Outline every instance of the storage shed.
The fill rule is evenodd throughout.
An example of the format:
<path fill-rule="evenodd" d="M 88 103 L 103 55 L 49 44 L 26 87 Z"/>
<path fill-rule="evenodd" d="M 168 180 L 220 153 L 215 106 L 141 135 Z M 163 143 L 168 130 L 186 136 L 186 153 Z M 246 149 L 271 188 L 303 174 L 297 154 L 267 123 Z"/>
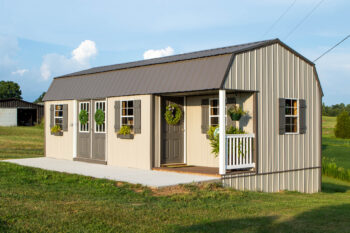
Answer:
<path fill-rule="evenodd" d="M 272 192 L 283 190 L 293 190 L 311 193 L 321 190 L 321 107 L 323 94 L 314 63 L 279 40 L 275 39 L 153 59 L 93 68 L 55 78 L 45 96 L 46 121 L 45 134 L 46 140 L 45 155 L 49 157 L 143 169 L 164 170 L 170 172 L 189 172 L 220 177 L 224 185 L 244 190 L 254 190 Z M 51 132 L 56 128 L 61 128 L 62 132 Z"/>
<path fill-rule="evenodd" d="M 44 116 L 44 106 L 37 104 L 18 99 L 4 99 L 0 101 L 0 126 L 32 126 L 40 123 Z"/>

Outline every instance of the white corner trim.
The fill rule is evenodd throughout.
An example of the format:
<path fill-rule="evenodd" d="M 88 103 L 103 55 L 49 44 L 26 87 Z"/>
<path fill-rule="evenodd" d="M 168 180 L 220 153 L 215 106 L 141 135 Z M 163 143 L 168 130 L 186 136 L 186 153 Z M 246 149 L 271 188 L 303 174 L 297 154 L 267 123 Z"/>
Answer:
<path fill-rule="evenodd" d="M 77 156 L 77 129 L 78 131 L 77 127 L 78 125 L 77 118 L 77 100 L 74 100 L 73 103 L 73 158 L 76 158 Z"/>

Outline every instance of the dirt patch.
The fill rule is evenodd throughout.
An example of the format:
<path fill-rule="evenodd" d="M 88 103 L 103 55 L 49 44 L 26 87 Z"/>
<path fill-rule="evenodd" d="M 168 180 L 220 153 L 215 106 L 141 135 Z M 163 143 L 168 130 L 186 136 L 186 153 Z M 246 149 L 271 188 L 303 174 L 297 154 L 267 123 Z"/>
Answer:
<path fill-rule="evenodd" d="M 154 196 L 169 196 L 179 194 L 187 194 L 191 192 L 188 189 L 181 185 L 176 185 L 178 186 L 174 186 L 162 188 L 155 188 L 151 189 Z"/>

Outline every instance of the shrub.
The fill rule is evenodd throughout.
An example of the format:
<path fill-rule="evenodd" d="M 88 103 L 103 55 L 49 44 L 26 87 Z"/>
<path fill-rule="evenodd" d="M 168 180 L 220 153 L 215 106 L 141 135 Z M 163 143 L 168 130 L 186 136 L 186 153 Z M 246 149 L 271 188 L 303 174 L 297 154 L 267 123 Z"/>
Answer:
<path fill-rule="evenodd" d="M 322 160 L 322 174 L 342 180 L 349 181 L 350 181 L 350 169 L 346 169 L 342 167 L 338 167 L 335 162 L 334 160 L 329 159 L 325 157 L 323 157 Z"/>
<path fill-rule="evenodd" d="M 217 126 L 211 126 L 207 132 L 208 138 L 210 140 L 210 144 L 212 148 L 211 154 L 212 152 L 217 158 L 219 151 L 219 134 L 214 135 L 215 130 L 219 127 Z M 245 131 L 242 130 L 233 126 L 226 128 L 226 134 L 245 134 Z"/>
<path fill-rule="evenodd" d="M 337 121 L 335 129 L 335 136 L 338 138 L 350 138 L 350 118 L 349 114 L 345 111 L 344 111 L 337 116 Z"/>

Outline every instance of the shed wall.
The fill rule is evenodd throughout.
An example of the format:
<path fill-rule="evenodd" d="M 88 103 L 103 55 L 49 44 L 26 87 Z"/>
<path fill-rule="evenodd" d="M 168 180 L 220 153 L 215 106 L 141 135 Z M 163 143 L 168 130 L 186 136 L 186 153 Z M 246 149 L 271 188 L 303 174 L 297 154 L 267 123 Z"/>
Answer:
<path fill-rule="evenodd" d="M 280 175 L 260 175 L 261 185 L 265 191 L 267 187 L 279 187 L 279 189 L 285 189 L 303 191 L 302 184 L 313 182 L 319 183 L 321 178 L 320 176 L 321 156 L 321 91 L 317 82 L 314 67 L 279 44 L 276 44 L 236 55 L 234 61 L 224 84 L 225 89 L 244 90 L 254 90 L 258 91 L 257 97 L 258 101 L 258 164 L 257 173 L 281 172 Z M 289 134 L 279 135 L 278 128 L 278 98 L 294 98 L 306 100 L 306 125 L 307 127 L 306 134 Z M 304 169 L 306 168 L 315 168 L 313 172 L 308 171 L 302 172 L 282 172 L 296 169 Z M 292 179 L 293 176 L 293 184 L 279 185 L 284 180 Z M 313 184 L 313 191 L 321 190 L 319 185 Z M 224 182 L 237 188 L 234 182 Z M 235 180 L 242 181 L 242 178 Z M 240 185 L 245 185 L 245 183 L 240 183 Z"/>
<path fill-rule="evenodd" d="M 108 108 L 107 112 L 108 116 L 107 133 L 107 161 L 108 165 L 113 165 L 118 166 L 145 169 L 150 170 L 152 165 L 151 150 L 151 111 L 152 95 L 136 95 L 138 96 L 117 97 L 107 98 Z M 117 134 L 114 127 L 115 123 L 115 118 L 114 103 L 118 100 L 141 100 L 141 134 L 134 134 L 134 139 L 123 139 L 117 138 Z"/>
<path fill-rule="evenodd" d="M 0 108 L 0 126 L 17 126 L 17 108 Z"/>
<path fill-rule="evenodd" d="M 46 157 L 50 157 L 60 159 L 64 159 L 73 160 L 73 109 L 74 101 L 67 101 L 61 100 L 63 101 L 49 101 L 45 102 L 45 112 L 48 114 L 45 114 L 45 129 L 46 151 Z M 68 104 L 68 130 L 63 132 L 63 136 L 57 136 L 51 135 L 50 126 L 50 104 Z"/>

